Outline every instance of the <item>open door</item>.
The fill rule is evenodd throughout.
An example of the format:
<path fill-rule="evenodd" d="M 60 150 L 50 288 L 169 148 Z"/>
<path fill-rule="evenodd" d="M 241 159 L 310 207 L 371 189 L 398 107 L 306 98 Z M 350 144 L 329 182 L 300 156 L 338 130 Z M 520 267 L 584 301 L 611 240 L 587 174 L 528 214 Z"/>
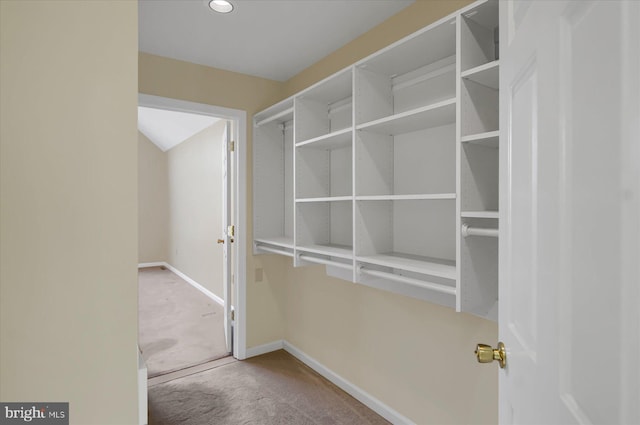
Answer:
<path fill-rule="evenodd" d="M 569 424 L 640 423 L 640 139 L 640 1 L 552 1 L 501 1 L 500 21 L 501 173 L 500 220 L 500 338 L 506 347 L 506 366 L 499 370 L 501 424 Z"/>
<path fill-rule="evenodd" d="M 222 168 L 223 178 L 223 188 L 222 192 L 223 200 L 222 229 L 223 239 L 223 257 L 224 265 L 223 270 L 224 291 L 223 289 L 224 301 L 224 322 L 226 345 L 228 352 L 233 353 L 233 317 L 232 290 L 232 263 L 233 247 L 235 228 L 232 222 L 232 182 L 233 184 L 231 168 L 232 165 L 231 156 L 233 152 L 232 131 L 232 122 L 228 120 L 225 129 L 225 143 L 223 143 L 223 164 Z"/>

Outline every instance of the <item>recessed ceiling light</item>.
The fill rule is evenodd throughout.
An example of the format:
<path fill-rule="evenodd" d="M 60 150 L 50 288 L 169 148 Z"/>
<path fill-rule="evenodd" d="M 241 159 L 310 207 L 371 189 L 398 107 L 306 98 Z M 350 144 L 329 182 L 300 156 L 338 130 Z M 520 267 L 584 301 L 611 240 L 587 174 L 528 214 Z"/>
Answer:
<path fill-rule="evenodd" d="M 221 13 L 228 13 L 232 11 L 233 10 L 233 6 L 229 1 L 223 0 L 212 0 L 208 3 L 210 8 L 214 11 Z"/>

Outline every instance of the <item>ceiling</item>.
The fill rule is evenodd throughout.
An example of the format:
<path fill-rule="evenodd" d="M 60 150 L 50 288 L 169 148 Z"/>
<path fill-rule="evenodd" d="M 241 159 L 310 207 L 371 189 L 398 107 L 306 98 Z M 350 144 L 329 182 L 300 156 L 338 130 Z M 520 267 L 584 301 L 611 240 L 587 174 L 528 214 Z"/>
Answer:
<path fill-rule="evenodd" d="M 147 107 L 138 107 L 138 130 L 156 145 L 160 149 L 164 152 L 169 150 L 198 133 L 216 123 L 219 119 L 210 116 L 151 108 Z"/>
<path fill-rule="evenodd" d="M 279 81 L 285 81 L 324 57 L 361 35 L 414 2 L 410 0 L 231 0 L 235 8 L 230 14 L 219 14 L 209 10 L 207 0 L 139 0 L 139 51 Z"/>

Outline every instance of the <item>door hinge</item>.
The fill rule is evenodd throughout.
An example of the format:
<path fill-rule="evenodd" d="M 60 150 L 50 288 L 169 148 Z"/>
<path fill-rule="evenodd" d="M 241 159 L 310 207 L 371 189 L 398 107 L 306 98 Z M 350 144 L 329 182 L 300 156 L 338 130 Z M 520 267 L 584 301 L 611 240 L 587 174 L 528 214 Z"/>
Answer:
<path fill-rule="evenodd" d="M 229 151 L 234 152 L 235 150 L 235 141 L 230 141 L 229 146 Z"/>
<path fill-rule="evenodd" d="M 234 321 L 235 319 L 235 311 L 233 308 L 231 311 L 231 320 Z"/>
<path fill-rule="evenodd" d="M 230 225 L 229 227 L 228 225 L 228 236 L 232 237 L 235 236 L 235 227 L 234 225 Z"/>

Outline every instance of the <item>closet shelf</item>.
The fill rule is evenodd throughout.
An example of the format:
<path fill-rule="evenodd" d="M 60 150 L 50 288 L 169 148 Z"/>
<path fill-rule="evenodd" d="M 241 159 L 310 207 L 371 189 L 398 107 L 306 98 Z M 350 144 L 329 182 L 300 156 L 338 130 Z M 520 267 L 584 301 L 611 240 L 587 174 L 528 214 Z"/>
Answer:
<path fill-rule="evenodd" d="M 447 200 L 456 199 L 456 193 L 440 193 L 438 194 L 423 194 L 401 195 L 376 195 L 356 196 L 356 201 L 385 201 L 389 200 L 393 201 L 398 200 Z"/>
<path fill-rule="evenodd" d="M 427 257 L 411 256 L 400 253 L 391 252 L 389 253 L 364 256 L 359 256 L 356 258 L 358 262 L 371 264 L 405 270 L 406 271 L 429 275 L 454 280 L 456 279 L 456 268 L 455 261 Z"/>
<path fill-rule="evenodd" d="M 461 217 L 466 218 L 483 218 L 498 219 L 499 217 L 499 212 L 497 211 L 464 211 L 462 212 L 461 213 Z"/>
<path fill-rule="evenodd" d="M 280 112 L 274 114 L 261 120 L 256 122 L 255 127 L 259 127 L 263 125 L 274 121 L 281 122 L 289 121 L 293 119 L 293 107 L 287 109 Z"/>
<path fill-rule="evenodd" d="M 297 250 L 312 253 L 334 257 L 342 258 L 347 259 L 353 259 L 353 248 L 350 246 L 331 244 L 326 245 L 320 244 L 315 244 L 311 245 L 305 245 L 297 246 Z"/>
<path fill-rule="evenodd" d="M 499 89 L 499 60 L 496 60 L 470 69 L 461 73 L 461 78 L 470 80 L 487 87 L 497 90 Z"/>
<path fill-rule="evenodd" d="M 351 144 L 353 127 L 349 127 L 344 129 L 343 129 L 324 135 L 300 142 L 295 145 L 299 148 L 304 147 L 327 150 L 340 148 L 348 146 Z"/>
<path fill-rule="evenodd" d="M 472 143 L 489 147 L 499 148 L 499 131 L 492 131 L 464 136 L 460 139 L 462 143 Z"/>
<path fill-rule="evenodd" d="M 403 134 L 454 123 L 456 116 L 456 99 L 454 98 L 411 110 L 358 125 L 356 129 L 385 135 L 394 135 Z"/>
<path fill-rule="evenodd" d="M 350 196 L 335 196 L 333 197 L 327 197 L 305 198 L 298 198 L 294 201 L 297 203 L 305 203 L 326 202 L 333 202 L 348 201 L 352 201 L 354 197 Z"/>
<path fill-rule="evenodd" d="M 267 245 L 276 246 L 284 248 L 293 249 L 294 247 L 294 243 L 293 238 L 283 237 L 271 237 L 267 238 L 259 238 L 254 240 L 255 245 Z"/>

